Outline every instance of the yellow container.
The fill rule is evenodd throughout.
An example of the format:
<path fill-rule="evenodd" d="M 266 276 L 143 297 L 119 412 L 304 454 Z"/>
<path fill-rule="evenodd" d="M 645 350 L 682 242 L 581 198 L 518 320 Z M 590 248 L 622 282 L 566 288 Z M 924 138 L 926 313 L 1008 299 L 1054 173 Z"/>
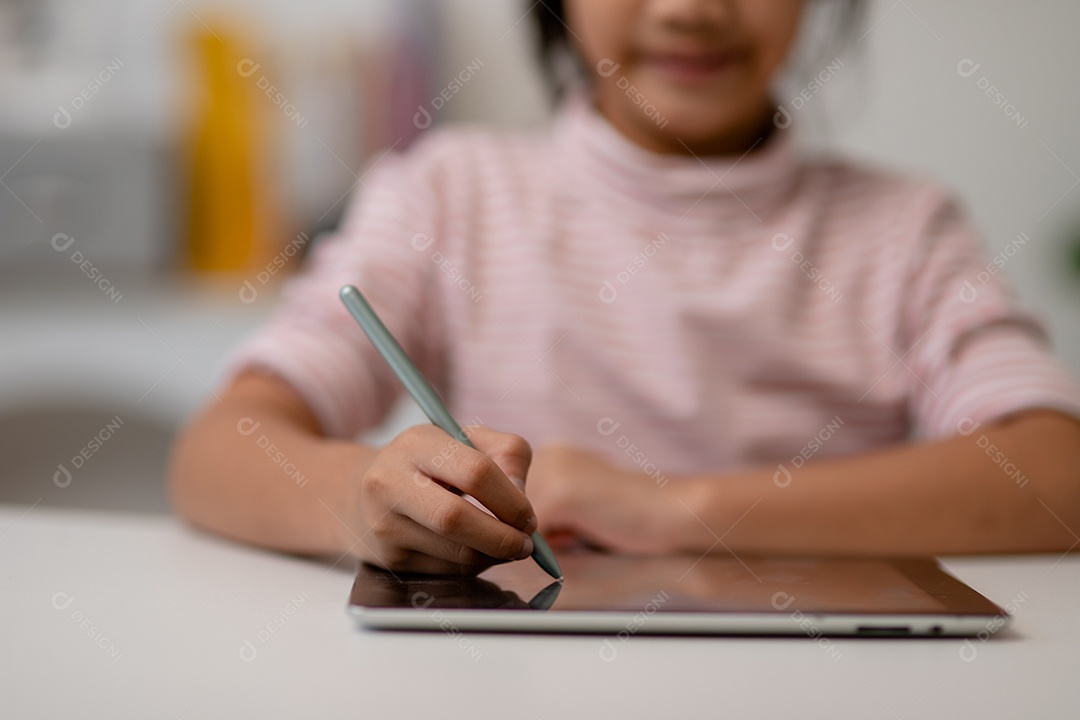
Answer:
<path fill-rule="evenodd" d="M 266 163 L 268 145 L 256 104 L 256 80 L 246 70 L 257 65 L 249 52 L 245 53 L 243 40 L 221 23 L 211 28 L 200 23 L 193 27 L 189 40 L 197 66 L 196 81 L 199 98 L 187 134 L 185 163 L 187 171 L 187 212 L 186 255 L 189 266 L 198 271 L 239 273 L 251 270 L 266 258 L 271 224 L 270 173 Z"/>

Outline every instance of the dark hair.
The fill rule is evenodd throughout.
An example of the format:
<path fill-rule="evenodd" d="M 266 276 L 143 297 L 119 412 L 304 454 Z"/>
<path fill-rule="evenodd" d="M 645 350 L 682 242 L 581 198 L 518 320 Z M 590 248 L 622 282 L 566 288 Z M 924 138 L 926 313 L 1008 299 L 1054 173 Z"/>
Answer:
<path fill-rule="evenodd" d="M 564 89 L 564 79 L 560 77 L 559 69 L 573 56 L 568 29 L 565 21 L 563 0 L 538 0 L 530 9 L 536 32 L 538 52 L 545 78 L 557 98 Z"/>
<path fill-rule="evenodd" d="M 568 81 L 567 73 L 569 68 L 577 62 L 570 38 L 570 32 L 565 20 L 563 0 L 539 0 L 531 5 L 530 11 L 536 32 L 537 48 L 545 76 L 556 98 L 562 94 Z M 831 16 L 827 19 L 832 25 L 832 36 L 821 53 L 822 57 L 855 45 L 854 36 L 861 26 L 865 9 L 865 0 L 812 0 L 813 4 L 822 6 Z"/>

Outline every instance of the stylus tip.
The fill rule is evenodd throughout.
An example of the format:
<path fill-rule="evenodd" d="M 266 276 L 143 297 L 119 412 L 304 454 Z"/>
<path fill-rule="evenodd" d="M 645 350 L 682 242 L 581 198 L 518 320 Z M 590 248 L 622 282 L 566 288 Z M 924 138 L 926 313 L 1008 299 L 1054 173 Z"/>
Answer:
<path fill-rule="evenodd" d="M 531 556 L 539 566 L 553 578 L 561 580 L 563 575 L 554 554 L 546 542 L 538 532 L 534 532 L 531 537 L 534 543 L 534 550 Z"/>

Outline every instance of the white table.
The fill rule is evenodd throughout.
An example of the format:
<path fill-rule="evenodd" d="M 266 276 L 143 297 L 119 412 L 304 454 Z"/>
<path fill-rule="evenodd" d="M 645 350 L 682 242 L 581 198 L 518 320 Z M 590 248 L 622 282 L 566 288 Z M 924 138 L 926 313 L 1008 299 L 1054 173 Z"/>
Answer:
<path fill-rule="evenodd" d="M 1001 605 L 1016 605 L 1014 627 L 987 641 L 838 639 L 827 649 L 810 639 L 664 638 L 634 637 L 620 645 L 614 661 L 602 660 L 603 638 L 379 633 L 358 631 L 343 611 L 355 568 L 347 559 L 336 566 L 264 552 L 201 534 L 168 517 L 50 509 L 0 505 L 0 716 L 7 718 L 325 718 L 346 715 L 367 718 L 618 718 L 623 717 L 1036 718 L 1080 717 L 1080 555 L 949 559 L 948 569 Z"/>

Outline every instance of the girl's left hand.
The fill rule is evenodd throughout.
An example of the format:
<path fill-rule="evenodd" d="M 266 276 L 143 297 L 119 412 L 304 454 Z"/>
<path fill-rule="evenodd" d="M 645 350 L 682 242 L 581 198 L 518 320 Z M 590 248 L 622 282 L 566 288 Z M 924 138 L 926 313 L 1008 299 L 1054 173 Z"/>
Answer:
<path fill-rule="evenodd" d="M 675 498 L 670 486 L 663 488 L 652 478 L 640 472 L 618 468 L 597 454 L 564 445 L 554 445 L 535 449 L 526 484 L 527 493 L 539 520 L 539 531 L 555 547 L 583 543 L 617 552 L 647 554 L 670 552 L 677 546 L 677 538 L 672 535 L 683 521 L 692 519 Z"/>

